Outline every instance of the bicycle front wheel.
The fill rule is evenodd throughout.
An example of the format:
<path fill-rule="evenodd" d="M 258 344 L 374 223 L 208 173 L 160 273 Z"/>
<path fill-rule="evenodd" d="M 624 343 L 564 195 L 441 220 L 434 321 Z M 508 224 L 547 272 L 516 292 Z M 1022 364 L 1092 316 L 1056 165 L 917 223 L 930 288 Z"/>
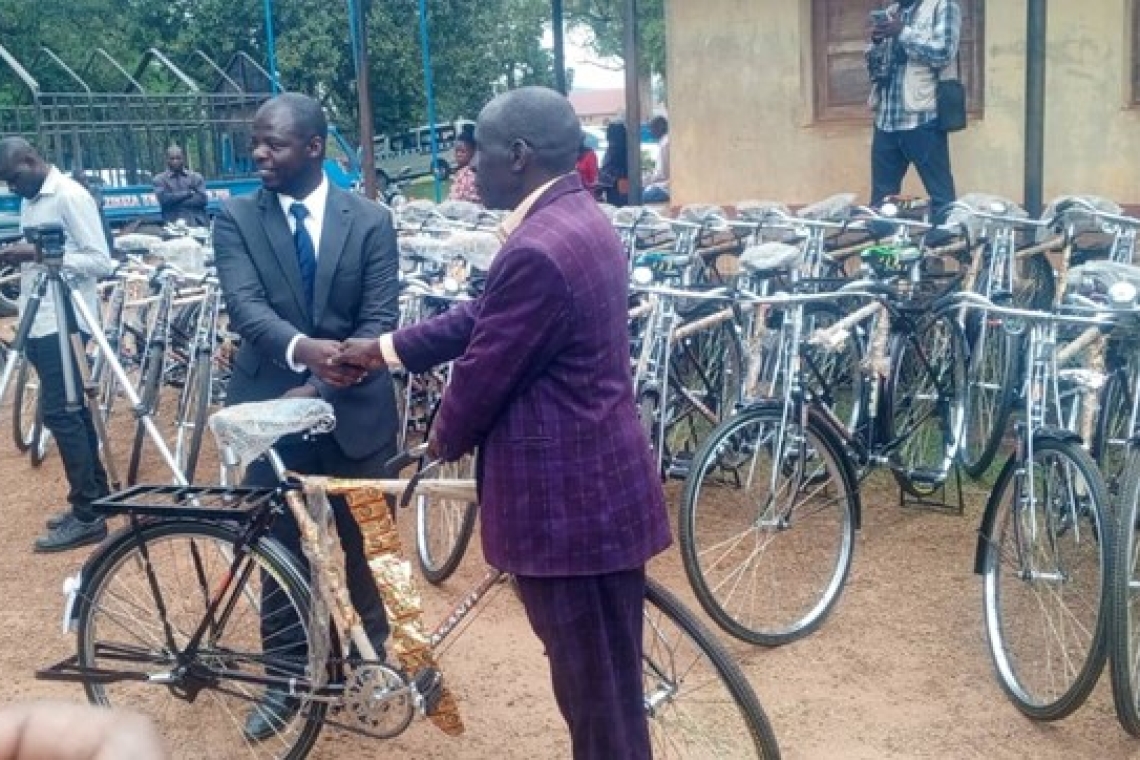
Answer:
<path fill-rule="evenodd" d="M 472 536 L 477 515 L 477 504 L 470 502 L 417 493 L 416 499 L 417 554 L 420 566 L 426 580 L 433 584 L 442 583 L 454 573 L 461 561 Z M 468 479 L 475 477 L 475 457 L 469 453 L 457 461 L 439 466 L 437 477 L 442 478 Z"/>
<path fill-rule="evenodd" d="M 649 578 L 647 582 L 643 628 L 643 684 L 654 759 L 665 760 L 672 758 L 700 760 L 773 759 L 780 757 L 775 734 L 750 684 L 729 654 L 702 623 L 669 592 Z"/>
<path fill-rule="evenodd" d="M 985 625 L 990 651 L 1003 689 L 1025 714 L 1037 720 L 1056 720 L 1068 716 L 1084 702 L 1102 671 L 1106 656 L 1108 564 L 1112 553 L 1112 527 L 1109 523 L 1104 485 L 1089 455 L 1074 442 L 1041 436 L 1033 441 L 1033 462 L 1009 458 L 996 483 L 986 512 L 993 510 L 992 529 L 985 542 L 982 569 Z"/>
<path fill-rule="evenodd" d="M 841 458 L 845 456 L 827 430 L 811 417 L 805 429 L 795 412 L 786 419 L 779 407 L 761 406 L 746 410 L 717 428 L 698 454 L 688 477 L 679 516 L 679 541 L 686 572 L 701 605 L 716 622 L 732 635 L 753 644 L 778 647 L 814 632 L 837 602 L 851 565 L 855 528 L 856 491 L 852 475 Z"/>
<path fill-rule="evenodd" d="M 37 373 L 29 361 L 24 356 L 18 356 L 14 360 L 20 362 L 15 371 L 13 381 L 15 385 L 14 391 L 12 416 L 13 428 L 13 442 L 21 453 L 28 452 L 35 444 L 42 432 L 39 425 L 39 382 Z"/>
<path fill-rule="evenodd" d="M 1118 717 L 1123 727 L 1134 736 L 1140 736 L 1140 448 L 1130 445 L 1116 504 L 1117 526 L 1115 555 L 1109 593 L 1111 613 L 1109 640 L 1113 693 Z"/>
<path fill-rule="evenodd" d="M 180 392 L 176 421 L 175 458 L 188 483 L 193 483 L 200 452 L 211 400 L 212 380 L 212 363 L 210 355 L 203 355 L 195 358 L 188 366 L 186 380 Z"/>
<path fill-rule="evenodd" d="M 309 610 L 309 591 L 296 566 L 274 541 L 262 541 L 234 568 L 236 530 L 227 526 L 190 521 L 160 521 L 111 547 L 93 567 L 78 600 L 78 665 L 137 674 L 143 679 L 85 683 L 86 694 L 93 704 L 135 710 L 150 717 L 175 755 L 189 758 L 238 756 L 263 759 L 298 760 L 305 757 L 319 734 L 327 705 L 306 695 Z M 273 735 L 255 743 L 241 730 L 250 712 L 258 709 L 267 687 L 258 678 L 296 678 L 295 713 L 279 722 Z M 205 619 L 213 593 L 230 589 L 196 650 L 187 651 L 187 643 Z M 263 610 L 272 606 L 288 623 L 262 638 Z"/>

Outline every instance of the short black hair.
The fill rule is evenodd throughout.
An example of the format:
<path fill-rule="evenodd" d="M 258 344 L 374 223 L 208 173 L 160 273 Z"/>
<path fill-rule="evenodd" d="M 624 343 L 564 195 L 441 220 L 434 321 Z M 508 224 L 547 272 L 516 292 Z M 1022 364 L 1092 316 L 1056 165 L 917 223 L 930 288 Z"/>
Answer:
<path fill-rule="evenodd" d="M 317 136 L 323 141 L 327 141 L 328 131 L 328 123 L 322 107 L 316 99 L 300 93 L 286 92 L 266 101 L 259 110 L 281 110 L 289 115 L 291 123 L 291 131 L 298 137 L 306 141 Z"/>

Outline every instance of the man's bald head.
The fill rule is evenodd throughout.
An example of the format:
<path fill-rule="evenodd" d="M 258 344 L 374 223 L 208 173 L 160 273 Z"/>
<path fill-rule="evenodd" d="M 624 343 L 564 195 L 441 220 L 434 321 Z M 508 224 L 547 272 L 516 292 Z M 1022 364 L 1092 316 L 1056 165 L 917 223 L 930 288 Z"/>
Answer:
<path fill-rule="evenodd" d="M 11 165 L 26 161 L 33 157 L 38 157 L 38 154 L 32 145 L 25 139 L 21 137 L 9 137 L 0 140 L 0 166 Z"/>
<path fill-rule="evenodd" d="M 482 196 L 491 208 L 512 208 L 530 193 L 553 178 L 574 171 L 582 138 L 580 123 L 566 96 L 545 87 L 524 87 L 498 96 L 485 106 L 479 116 L 476 129 L 477 157 L 476 164 L 476 179 Z"/>
<path fill-rule="evenodd" d="M 25 198 L 34 198 L 39 192 L 46 178 L 50 168 L 33 146 L 22 137 L 9 137 L 0 140 L 0 182 L 5 182 L 14 193 Z"/>

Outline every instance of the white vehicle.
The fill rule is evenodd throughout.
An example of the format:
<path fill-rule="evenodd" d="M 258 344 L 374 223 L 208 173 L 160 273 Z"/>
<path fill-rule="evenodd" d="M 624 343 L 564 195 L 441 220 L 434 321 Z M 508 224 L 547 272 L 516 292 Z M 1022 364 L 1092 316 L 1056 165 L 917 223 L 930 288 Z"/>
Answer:
<path fill-rule="evenodd" d="M 392 135 L 382 135 L 374 138 L 375 169 L 379 186 L 384 187 L 396 176 L 402 174 L 409 179 L 434 174 L 445 180 L 455 168 L 454 146 L 456 139 L 464 128 L 474 129 L 474 121 L 462 119 L 453 122 L 439 123 L 435 127 L 438 154 L 434 167 L 432 163 L 432 128 L 427 125 Z"/>

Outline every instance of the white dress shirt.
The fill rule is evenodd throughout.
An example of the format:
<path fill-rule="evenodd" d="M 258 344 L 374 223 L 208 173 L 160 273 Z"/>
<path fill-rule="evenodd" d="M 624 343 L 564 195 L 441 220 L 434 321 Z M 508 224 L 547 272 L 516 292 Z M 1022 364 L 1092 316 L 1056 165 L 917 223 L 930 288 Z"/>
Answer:
<path fill-rule="evenodd" d="M 40 191 L 35 198 L 22 200 L 20 215 L 21 229 L 48 224 L 61 224 L 65 230 L 64 268 L 94 317 L 100 317 L 96 288 L 96 280 L 113 272 L 115 264 L 110 255 L 97 205 L 91 194 L 77 182 L 51 167 Z M 57 333 L 56 310 L 50 288 L 39 306 L 29 335 L 35 339 Z M 22 272 L 19 308 L 22 315 L 40 266 L 25 265 Z M 80 326 L 85 332 L 92 333 L 99 325 L 87 325 L 77 313 Z"/>

